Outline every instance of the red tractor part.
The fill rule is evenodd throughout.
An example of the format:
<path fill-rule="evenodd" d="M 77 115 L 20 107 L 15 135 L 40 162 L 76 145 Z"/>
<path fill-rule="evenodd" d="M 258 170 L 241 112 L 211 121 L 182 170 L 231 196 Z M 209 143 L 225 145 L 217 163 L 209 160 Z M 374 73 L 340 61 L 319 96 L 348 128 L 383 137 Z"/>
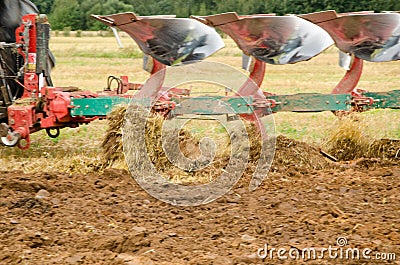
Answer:
<path fill-rule="evenodd" d="M 158 79 L 151 90 L 141 91 L 142 85 L 130 83 L 127 77 L 115 78 L 118 82 L 118 87 L 112 91 L 109 77 L 109 88 L 102 92 L 96 93 L 85 91 L 76 91 L 72 92 L 67 89 L 52 86 L 49 68 L 49 53 L 48 44 L 50 32 L 50 28 L 45 15 L 30 14 L 23 16 L 21 26 L 16 29 L 16 43 L 10 44 L 2 43 L 0 47 L 15 50 L 22 56 L 25 63 L 21 72 L 24 78 L 22 84 L 15 77 L 1 76 L 2 80 L 13 78 L 23 89 L 22 97 L 14 102 L 7 101 L 6 118 L 2 117 L 0 128 L 0 138 L 3 144 L 10 146 L 18 145 L 22 149 L 30 148 L 30 134 L 45 128 L 50 137 L 58 137 L 60 128 L 69 127 L 77 127 L 81 124 L 89 123 L 95 119 L 105 116 L 104 112 L 98 112 L 100 115 L 74 115 L 76 108 L 89 108 L 94 105 L 76 106 L 71 101 L 81 99 L 105 99 L 114 102 L 124 102 L 132 97 L 139 98 L 148 98 L 158 103 L 154 105 L 160 113 L 165 113 L 174 108 L 175 104 L 170 98 L 174 95 L 189 95 L 189 90 L 176 88 L 171 90 L 162 87 L 163 77 Z M 224 44 L 215 30 L 191 19 L 177 19 L 170 16 L 166 17 L 137 17 L 133 12 L 108 16 L 92 16 L 108 25 L 120 28 L 128 33 L 145 53 L 153 58 L 148 66 L 148 71 L 153 75 L 159 72 L 163 74 L 166 65 L 194 62 L 205 58 L 221 48 Z M 5 86 L 0 86 L 0 98 L 11 98 Z M 139 90 L 134 96 L 127 94 L 128 90 Z M 111 110 L 113 105 L 105 105 L 100 107 Z M 3 63 L 0 68 L 3 73 Z"/>
<path fill-rule="evenodd" d="M 23 93 L 21 97 L 13 102 L 7 109 L 7 116 L 8 124 L 4 123 L 0 125 L 2 133 L 1 138 L 3 143 L 8 146 L 13 146 L 17 145 L 23 149 L 29 148 L 30 144 L 30 134 L 42 129 L 53 129 L 58 130 L 64 127 L 76 127 L 83 123 L 88 123 L 93 120 L 92 118 L 78 117 L 72 117 L 69 113 L 72 107 L 70 104 L 72 93 L 64 92 L 62 88 L 49 87 L 51 80 L 49 73 L 49 53 L 48 44 L 50 29 L 46 16 L 33 14 L 23 16 L 21 26 L 16 29 L 16 42 L 13 46 L 23 58 L 24 62 L 23 71 L 24 77 L 22 85 L 16 77 L 15 81 L 23 87 Z M 74 94 L 75 97 L 93 97 L 97 95 L 89 92 L 83 92 Z"/>

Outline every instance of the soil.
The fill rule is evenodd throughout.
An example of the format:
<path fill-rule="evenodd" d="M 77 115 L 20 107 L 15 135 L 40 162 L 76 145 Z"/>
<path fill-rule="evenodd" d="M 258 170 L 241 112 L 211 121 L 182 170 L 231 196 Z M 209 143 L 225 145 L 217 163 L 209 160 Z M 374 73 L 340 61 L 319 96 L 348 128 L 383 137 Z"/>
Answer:
<path fill-rule="evenodd" d="M 195 207 L 177 207 L 156 200 L 139 187 L 126 170 L 108 169 L 101 173 L 81 174 L 70 174 L 58 172 L 44 172 L 33 174 L 26 174 L 22 172 L 0 172 L 0 264 L 254 264 L 301 264 L 304 260 L 278 259 L 275 251 L 273 258 L 260 259 L 256 252 L 262 247 L 293 249 L 337 247 L 337 237 L 345 237 L 347 241 L 344 251 L 348 248 L 371 249 L 373 258 L 376 253 L 395 253 L 397 260 L 382 263 L 400 264 L 400 161 L 366 158 L 334 164 L 323 158 L 315 148 L 286 138 L 278 138 L 276 159 L 268 176 L 256 191 L 248 191 L 248 179 L 244 178 L 226 195 L 209 204 Z M 326 252 L 324 259 L 312 260 L 307 264 L 380 264 L 377 260 L 358 260 L 332 259 Z M 304 150 L 308 150 L 309 158 L 304 157 Z"/>

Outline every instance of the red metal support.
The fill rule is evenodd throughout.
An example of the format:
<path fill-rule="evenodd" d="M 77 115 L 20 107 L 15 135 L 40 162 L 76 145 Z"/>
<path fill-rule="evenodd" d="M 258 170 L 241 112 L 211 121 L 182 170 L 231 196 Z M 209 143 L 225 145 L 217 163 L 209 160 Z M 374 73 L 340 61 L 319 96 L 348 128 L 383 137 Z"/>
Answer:
<path fill-rule="evenodd" d="M 25 146 L 18 142 L 18 147 L 21 149 L 28 149 L 30 145 L 30 139 L 29 135 L 31 134 L 30 128 L 32 128 L 35 121 L 34 105 L 24 106 L 20 106 L 14 105 L 9 107 L 9 122 L 12 128 L 13 128 L 13 132 L 19 135 L 21 139 L 25 140 Z M 10 137 L 11 135 L 7 136 Z"/>
<path fill-rule="evenodd" d="M 25 70 L 24 83 L 24 92 L 21 98 L 34 98 L 38 96 L 39 91 L 38 82 L 39 84 L 38 77 L 36 74 L 36 43 L 37 39 L 36 24 L 37 14 L 29 14 L 24 16 L 23 17 L 23 23 L 16 30 L 16 42 L 19 44 L 23 44 L 26 46 L 21 46 L 18 50 L 18 53 L 23 56 L 25 62 L 27 62 Z M 26 49 L 22 48 L 26 47 Z"/>
<path fill-rule="evenodd" d="M 331 94 L 345 94 L 352 93 L 356 87 L 360 79 L 362 73 L 363 65 L 363 60 L 356 57 L 354 57 L 354 60 L 352 64 L 350 69 L 347 71 L 345 75 L 336 87 L 332 90 Z"/>
<path fill-rule="evenodd" d="M 260 88 L 264 78 L 266 68 L 265 63 L 259 60 L 255 59 L 254 67 L 253 68 L 246 82 L 242 85 L 240 89 L 238 90 L 237 95 L 242 96 L 254 96 L 255 99 L 265 99 L 265 97 L 262 92 Z"/>
<path fill-rule="evenodd" d="M 257 104 L 257 100 L 260 100 L 266 103 L 266 98 L 263 92 L 260 88 L 264 78 L 265 74 L 266 67 L 265 63 L 259 60 L 254 58 L 255 61 L 254 66 L 248 78 L 244 84 L 240 88 L 236 94 L 238 96 L 252 96 Z M 257 127 L 259 127 L 258 121 L 262 114 L 263 110 L 256 110 L 253 114 L 247 115 L 249 114 L 245 114 L 239 115 L 246 120 L 251 121 L 256 123 Z"/>

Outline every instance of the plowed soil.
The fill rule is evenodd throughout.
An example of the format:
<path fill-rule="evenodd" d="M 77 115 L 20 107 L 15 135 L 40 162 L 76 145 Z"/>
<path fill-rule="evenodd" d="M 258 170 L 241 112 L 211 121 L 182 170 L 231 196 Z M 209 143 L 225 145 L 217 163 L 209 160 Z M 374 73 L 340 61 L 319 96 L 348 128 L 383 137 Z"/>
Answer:
<path fill-rule="evenodd" d="M 139 187 L 126 170 L 108 169 L 101 173 L 93 173 L 84 175 L 55 172 L 28 174 L 21 172 L 0 172 L 0 264 L 281 264 L 301 264 L 304 260 L 278 259 L 275 252 L 273 258 L 260 259 L 257 255 L 257 250 L 262 247 L 293 249 L 337 247 L 337 237 L 345 237 L 348 243 L 342 248 L 370 248 L 372 258 L 377 253 L 395 253 L 396 260 L 382 262 L 374 259 L 349 260 L 329 257 L 326 252 L 324 259 L 311 260 L 308 264 L 400 264 L 400 160 L 364 159 L 332 164 L 319 155 L 318 150 L 297 142 L 282 138 L 278 143 L 276 159 L 267 178 L 259 188 L 252 192 L 248 190 L 248 179 L 242 179 L 234 189 L 221 198 L 209 204 L 196 207 L 176 207 L 156 200 Z M 302 157 L 306 148 L 314 156 L 309 159 Z"/>

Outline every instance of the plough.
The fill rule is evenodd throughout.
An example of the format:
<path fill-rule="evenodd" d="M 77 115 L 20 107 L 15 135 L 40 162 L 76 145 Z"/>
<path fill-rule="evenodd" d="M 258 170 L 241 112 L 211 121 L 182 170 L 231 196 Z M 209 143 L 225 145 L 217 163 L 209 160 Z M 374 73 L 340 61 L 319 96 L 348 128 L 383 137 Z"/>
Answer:
<path fill-rule="evenodd" d="M 278 16 L 271 14 L 240 16 L 233 12 L 209 16 L 194 16 L 190 18 L 176 18 L 172 16 L 156 16 L 142 17 L 130 12 L 105 16 L 93 15 L 94 18 L 109 26 L 125 31 L 138 45 L 145 55 L 146 68 L 152 76 L 159 74 L 161 81 L 153 84 L 150 89 L 143 89 L 142 85 L 130 83 L 127 77 L 110 77 L 108 89 L 97 93 L 86 91 L 68 91 L 64 88 L 53 86 L 50 76 L 49 55 L 49 45 L 50 28 L 45 15 L 31 14 L 23 16 L 21 25 L 16 29 L 16 43 L 0 42 L 0 82 L 0 135 L 2 143 L 7 146 L 16 146 L 26 150 L 30 145 L 30 134 L 45 129 L 50 137 L 58 137 L 61 128 L 78 126 L 106 116 L 116 105 L 127 104 L 134 99 L 140 102 L 149 101 L 153 110 L 169 118 L 183 114 L 197 114 L 218 115 L 225 114 L 223 110 L 212 107 L 213 101 L 223 101 L 231 107 L 235 114 L 248 118 L 255 114 L 261 116 L 280 111 L 307 112 L 365 110 L 373 108 L 400 108 L 400 90 L 384 92 L 367 92 L 356 88 L 362 72 L 363 60 L 374 62 L 393 61 L 400 59 L 400 14 L 395 12 L 379 13 L 364 12 L 340 14 L 331 11 L 301 15 Z M 232 96 L 208 97 L 191 97 L 188 89 L 162 87 L 162 81 L 166 66 L 177 66 L 205 59 L 225 46 L 215 28 L 229 35 L 243 52 L 244 68 L 249 71 L 249 79 L 237 88 L 231 88 L 236 93 Z M 342 53 L 341 61 L 347 70 L 346 74 L 330 94 L 306 93 L 287 95 L 278 95 L 262 91 L 260 87 L 264 79 L 266 64 L 283 64 L 296 63 L 310 59 L 324 51 L 334 43 Z M 5 54 L 13 54 L 23 62 L 17 73 L 10 74 Z M 186 107 L 183 102 L 189 98 L 197 100 L 200 107 L 204 101 L 212 106 L 201 110 Z M 22 96 L 16 97 L 12 90 L 16 87 L 23 88 Z M 117 87 L 112 89 L 110 83 L 113 79 L 117 80 Z M 127 93 L 131 90 L 137 90 L 137 93 Z"/>

